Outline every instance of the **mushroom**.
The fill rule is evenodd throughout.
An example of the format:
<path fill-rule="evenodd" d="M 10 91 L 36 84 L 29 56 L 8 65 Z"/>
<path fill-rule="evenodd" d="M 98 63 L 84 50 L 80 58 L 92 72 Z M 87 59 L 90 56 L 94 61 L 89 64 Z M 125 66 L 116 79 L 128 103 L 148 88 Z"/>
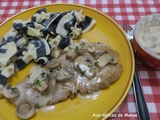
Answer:
<path fill-rule="evenodd" d="M 28 101 L 26 101 L 24 102 L 19 104 L 16 108 L 16 114 L 18 118 L 23 119 L 28 119 L 32 117 L 32 116 L 36 114 L 36 110 L 34 105 L 32 105 L 34 104 Z"/>
<path fill-rule="evenodd" d="M 74 49 L 70 49 L 66 55 L 66 58 L 68 58 L 72 60 L 75 60 L 78 56 L 79 54 L 77 52 L 76 53 Z"/>
<path fill-rule="evenodd" d="M 84 54 L 86 50 L 85 45 L 85 43 L 78 43 L 78 45 L 76 45 L 74 49 L 76 53 L 80 54 L 80 55 Z"/>
<path fill-rule="evenodd" d="M 9 99 L 13 99 L 19 97 L 20 92 L 19 92 L 18 88 L 14 87 L 14 89 L 10 83 L 7 83 L 3 89 L 2 94 L 3 92 L 4 97 L 8 98 Z"/>
<path fill-rule="evenodd" d="M 96 50 L 95 43 L 93 42 L 89 42 L 91 43 L 88 43 L 87 51 L 90 53 L 94 53 Z"/>
<path fill-rule="evenodd" d="M 47 88 L 48 87 L 46 82 L 44 81 L 39 81 L 39 83 L 34 83 L 38 85 L 35 85 L 35 87 L 39 92 L 43 93 Z"/>
<path fill-rule="evenodd" d="M 96 47 L 95 56 L 94 54 L 95 58 L 96 59 L 97 59 L 102 55 L 105 53 L 106 53 L 107 49 L 109 46 L 107 46 L 104 44 L 100 42 L 97 42 L 95 46 Z"/>
<path fill-rule="evenodd" d="M 63 63 L 63 65 L 58 67 L 52 71 L 54 78 L 59 81 L 63 81 L 71 78 L 72 76 L 73 78 L 74 73 L 74 69 L 72 64 L 71 63 L 66 61 L 67 62 Z"/>
<path fill-rule="evenodd" d="M 47 95 L 53 92 L 55 88 L 56 82 L 55 77 L 54 79 L 53 75 L 50 74 L 52 73 L 42 71 L 40 75 L 34 80 L 34 85 L 37 90 L 45 95 Z"/>
<path fill-rule="evenodd" d="M 94 64 L 95 63 L 95 59 L 93 57 L 89 56 L 80 56 L 76 58 L 74 62 L 74 66 L 79 73 L 80 71 L 81 76 L 85 75 L 87 78 L 90 78 L 94 76 L 96 72 Z"/>
<path fill-rule="evenodd" d="M 61 63 L 59 59 L 53 59 L 49 61 L 46 65 L 46 67 L 54 69 L 55 68 L 61 65 Z"/>
<path fill-rule="evenodd" d="M 118 62 L 118 53 L 114 50 L 110 49 L 112 48 L 107 47 L 106 52 L 108 53 L 105 53 L 101 56 L 99 57 L 97 61 L 97 65 L 101 68 L 108 64 L 109 63 L 110 63 L 114 64 Z"/>
<path fill-rule="evenodd" d="M 44 95 L 48 95 L 54 92 L 56 87 L 56 80 L 55 79 L 51 73 L 47 73 L 46 76 L 46 82 L 48 87 L 46 89 L 43 93 Z"/>
<path fill-rule="evenodd" d="M 101 55 L 97 61 L 97 65 L 101 68 L 105 66 L 107 64 L 113 59 L 111 55 L 109 54 L 103 54 L 102 57 Z"/>

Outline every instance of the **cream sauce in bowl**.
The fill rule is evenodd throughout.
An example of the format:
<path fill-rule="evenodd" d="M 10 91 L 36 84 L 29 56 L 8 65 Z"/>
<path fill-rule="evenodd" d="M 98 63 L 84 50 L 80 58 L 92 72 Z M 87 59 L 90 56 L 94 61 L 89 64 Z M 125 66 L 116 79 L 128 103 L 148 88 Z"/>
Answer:
<path fill-rule="evenodd" d="M 153 56 L 159 59 L 160 59 L 160 26 L 152 26 L 148 27 L 144 29 L 141 31 L 140 32 L 138 35 L 138 41 L 140 44 L 145 50 L 146 51 Z"/>

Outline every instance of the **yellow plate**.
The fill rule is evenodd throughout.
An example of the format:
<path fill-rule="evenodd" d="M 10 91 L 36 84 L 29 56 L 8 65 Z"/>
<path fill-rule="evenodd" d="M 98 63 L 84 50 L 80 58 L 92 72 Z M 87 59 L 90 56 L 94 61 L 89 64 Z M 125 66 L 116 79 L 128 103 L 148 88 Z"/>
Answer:
<path fill-rule="evenodd" d="M 100 119 L 103 117 L 107 118 L 109 114 L 113 113 L 119 106 L 122 102 L 126 96 L 130 88 L 132 81 L 134 70 L 134 59 L 131 47 L 125 35 L 118 25 L 109 17 L 102 13 L 91 8 L 84 6 L 73 4 L 51 4 L 47 5 L 43 5 L 32 8 L 20 13 L 13 16 L 5 22 L 1 24 L 0 29 L 0 40 L 6 32 L 8 32 L 12 25 L 14 20 L 20 19 L 25 20 L 29 19 L 38 9 L 46 7 L 47 12 L 61 12 L 71 10 L 77 10 L 84 9 L 83 14 L 87 15 L 95 19 L 96 23 L 94 27 L 88 32 L 80 36 L 80 38 L 87 38 L 91 41 L 96 41 L 103 42 L 110 45 L 114 49 L 118 51 L 120 58 L 120 62 L 123 67 L 123 72 L 119 80 L 101 92 L 97 99 L 85 99 L 77 98 L 72 100 L 68 99 L 64 102 L 58 103 L 52 111 L 46 112 L 38 112 L 35 117 L 31 118 L 34 120 L 65 120 L 63 119 L 72 120 L 95 120 Z M 17 118 L 15 114 L 15 106 L 5 99 L 0 99 L 0 120 L 16 120 Z M 30 68 L 32 65 L 31 63 L 27 68 L 17 73 L 9 79 L 14 85 L 21 81 L 27 75 Z"/>

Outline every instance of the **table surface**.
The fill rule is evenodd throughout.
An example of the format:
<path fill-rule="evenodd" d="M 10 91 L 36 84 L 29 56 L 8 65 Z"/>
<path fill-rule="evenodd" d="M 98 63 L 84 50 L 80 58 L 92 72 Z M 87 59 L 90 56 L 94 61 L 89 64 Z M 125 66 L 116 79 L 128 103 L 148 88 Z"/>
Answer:
<path fill-rule="evenodd" d="M 0 24 L 8 18 L 17 13 L 28 8 L 42 4 L 57 3 L 63 3 L 61 2 L 69 3 L 73 3 L 85 5 L 96 9 L 100 11 L 101 11 L 109 16 L 119 24 L 127 24 L 132 25 L 134 26 L 138 20 L 142 17 L 152 13 L 160 13 L 160 0 L 40 0 L 42 1 L 34 0 L 1 0 L 0 5 Z M 141 81 L 142 88 L 149 111 L 151 119 L 152 120 L 159 120 L 160 118 L 160 71 L 154 70 L 146 66 L 138 59 L 136 64 L 138 69 L 139 76 Z M 131 87 L 129 92 L 127 96 L 119 107 L 115 112 L 109 119 L 112 120 L 137 120 L 138 118 L 138 114 L 136 108 L 135 100 L 134 97 L 133 88 Z M 118 114 L 120 114 L 123 116 L 118 116 Z"/>

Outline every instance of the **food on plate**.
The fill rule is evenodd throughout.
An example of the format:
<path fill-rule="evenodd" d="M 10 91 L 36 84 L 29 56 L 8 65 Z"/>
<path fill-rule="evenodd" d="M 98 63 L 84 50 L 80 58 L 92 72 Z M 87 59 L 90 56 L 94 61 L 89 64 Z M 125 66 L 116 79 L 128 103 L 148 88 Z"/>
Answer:
<path fill-rule="evenodd" d="M 85 39 L 74 42 L 64 49 L 53 49 L 52 53 L 57 53 L 52 55 L 52 59 L 48 61 L 46 65 L 42 67 L 41 66 L 28 75 L 24 80 L 19 83 L 14 87 L 9 83 L 6 84 L 2 91 L 3 95 L 11 101 L 16 107 L 16 116 L 22 119 L 27 119 L 31 117 L 36 114 L 35 109 L 41 108 L 46 106 L 53 105 L 66 100 L 68 98 L 72 99 L 76 98 L 78 94 L 84 95 L 93 93 L 99 91 L 108 87 L 112 83 L 119 79 L 122 72 L 122 66 L 119 62 L 119 54 L 109 46 L 99 42 L 89 42 Z"/>
<path fill-rule="evenodd" d="M 0 87 L 3 88 L 3 87 L 6 83 L 8 78 L 16 72 L 25 68 L 28 64 L 29 62 L 34 60 L 37 64 L 45 65 L 51 58 L 50 54 L 53 49 L 58 46 L 58 48 L 63 49 L 69 45 L 73 40 L 78 38 L 81 34 L 86 32 L 90 30 L 95 23 L 96 21 L 88 16 L 82 14 L 83 10 L 78 11 L 74 10 L 69 11 L 65 12 L 50 13 L 44 8 L 42 8 L 35 12 L 35 13 L 30 19 L 25 21 L 23 20 L 15 20 L 12 27 L 9 32 L 8 32 L 3 36 L 1 45 L 0 46 Z"/>
<path fill-rule="evenodd" d="M 32 117 L 36 114 L 36 110 L 47 106 L 54 105 L 60 102 L 64 101 L 69 98 L 72 99 L 76 98 L 78 94 L 83 95 L 91 94 L 106 88 L 112 83 L 118 80 L 122 72 L 123 67 L 119 61 L 119 55 L 117 51 L 111 48 L 111 47 L 100 42 L 90 42 L 86 39 L 82 39 L 77 42 L 74 42 L 81 34 L 87 32 L 92 28 L 96 21 L 88 16 L 82 14 L 83 10 L 77 11 L 73 10 L 65 12 L 48 13 L 45 8 L 38 10 L 28 21 L 18 20 L 14 21 L 13 25 L 9 32 L 4 35 L 0 47 L 0 98 L 5 97 L 12 103 L 16 106 L 16 114 L 18 118 L 23 119 L 28 119 Z M 13 85 L 6 80 L 15 73 L 25 68 L 31 61 L 33 61 L 40 66 L 33 71 L 20 82 L 15 86 L 11 86 Z"/>

